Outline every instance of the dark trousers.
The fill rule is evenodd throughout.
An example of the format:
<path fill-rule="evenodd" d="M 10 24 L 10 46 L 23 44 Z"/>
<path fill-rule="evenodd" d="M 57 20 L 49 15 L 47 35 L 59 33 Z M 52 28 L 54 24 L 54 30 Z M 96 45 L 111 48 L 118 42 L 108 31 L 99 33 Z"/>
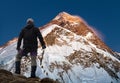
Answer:
<path fill-rule="evenodd" d="M 37 49 L 32 50 L 30 49 L 21 49 L 23 50 L 19 50 L 16 56 L 16 62 L 19 61 L 21 62 L 21 60 L 23 56 L 27 56 L 28 53 L 30 53 L 31 57 L 31 66 L 36 66 L 37 65 L 36 60 L 37 53 Z"/>
<path fill-rule="evenodd" d="M 36 75 L 35 75 L 37 63 L 36 63 L 37 49 L 31 50 L 33 49 L 21 49 L 23 50 L 19 50 L 16 56 L 16 60 L 15 65 L 16 63 L 15 68 L 15 73 L 20 74 L 21 69 L 20 68 L 21 64 L 21 60 L 23 56 L 27 56 L 28 53 L 30 53 L 31 57 L 31 77 L 36 77 Z"/>

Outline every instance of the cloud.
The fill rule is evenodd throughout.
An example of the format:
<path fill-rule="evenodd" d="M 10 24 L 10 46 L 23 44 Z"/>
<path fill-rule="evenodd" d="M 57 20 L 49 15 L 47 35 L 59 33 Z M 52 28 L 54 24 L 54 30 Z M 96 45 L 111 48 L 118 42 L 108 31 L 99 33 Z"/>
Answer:
<path fill-rule="evenodd" d="M 81 19 L 79 20 L 83 22 L 84 22 L 85 25 L 89 27 L 87 28 L 90 28 L 102 41 L 105 41 L 105 36 L 101 31 L 94 27 L 89 25 L 82 17 L 78 15 L 73 15 L 75 16 Z"/>
<path fill-rule="evenodd" d="M 89 27 L 99 38 L 103 41 L 105 41 L 105 36 L 101 31 L 96 28 L 92 26 L 89 26 Z"/>

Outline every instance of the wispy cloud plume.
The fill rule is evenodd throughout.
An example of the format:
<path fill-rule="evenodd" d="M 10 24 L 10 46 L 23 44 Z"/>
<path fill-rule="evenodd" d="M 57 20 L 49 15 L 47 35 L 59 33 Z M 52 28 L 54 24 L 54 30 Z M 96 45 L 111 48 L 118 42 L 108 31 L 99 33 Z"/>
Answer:
<path fill-rule="evenodd" d="M 87 28 L 89 28 L 93 31 L 95 35 L 99 37 L 102 41 L 105 41 L 105 36 L 101 31 L 94 27 L 89 25 L 83 18 L 78 15 L 73 15 L 75 16 L 81 19 L 79 20 L 83 22 L 84 22 L 85 25 L 89 27 Z"/>
<path fill-rule="evenodd" d="M 92 26 L 89 26 L 89 27 L 99 38 L 103 41 L 105 41 L 105 36 L 101 31 L 96 28 Z"/>

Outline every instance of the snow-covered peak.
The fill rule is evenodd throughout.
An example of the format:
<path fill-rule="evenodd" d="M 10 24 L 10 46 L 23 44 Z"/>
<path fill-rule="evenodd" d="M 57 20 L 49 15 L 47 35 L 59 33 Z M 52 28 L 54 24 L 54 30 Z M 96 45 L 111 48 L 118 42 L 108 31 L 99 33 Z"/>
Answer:
<path fill-rule="evenodd" d="M 111 49 L 106 45 L 90 30 L 89 26 L 85 24 L 86 23 L 81 21 L 79 24 L 80 19 L 75 20 L 77 18 L 64 12 L 59 14 L 56 18 L 49 23 L 44 26 L 41 30 L 41 32 L 44 38 L 46 45 L 47 49 L 46 47 L 43 57 L 42 62 L 41 64 L 41 57 L 43 50 L 42 52 L 41 47 L 40 45 L 38 49 L 37 64 L 37 68 L 36 75 L 41 78 L 48 77 L 61 82 L 62 83 L 119 83 L 120 81 L 120 59 L 116 58 L 113 52 L 111 52 Z M 12 40 L 7 46 L 0 50 L 0 68 L 4 68 L 5 69 L 14 72 L 14 66 L 16 51 L 16 47 L 17 41 Z M 28 77 L 30 76 L 30 66 L 31 66 L 29 57 L 23 57 L 22 62 L 22 66 L 21 71 L 22 75 L 24 75 Z"/>
<path fill-rule="evenodd" d="M 82 21 L 84 21 L 79 17 L 74 15 L 74 16 L 71 15 L 65 12 L 61 12 L 63 13 L 59 13 L 53 20 L 57 20 L 68 21 L 71 23 L 78 24 Z"/>
<path fill-rule="evenodd" d="M 80 16 L 72 15 L 69 14 L 65 12 L 62 12 L 58 14 L 54 19 L 44 26 L 45 27 L 41 29 L 45 29 L 47 27 L 55 25 L 62 27 L 69 30 L 70 31 L 78 35 L 85 37 L 94 44 L 101 49 L 109 51 L 111 53 L 113 53 L 111 49 L 101 40 L 97 34 L 98 33 L 94 33 L 97 31 L 93 31 L 95 30 L 91 28 Z"/>

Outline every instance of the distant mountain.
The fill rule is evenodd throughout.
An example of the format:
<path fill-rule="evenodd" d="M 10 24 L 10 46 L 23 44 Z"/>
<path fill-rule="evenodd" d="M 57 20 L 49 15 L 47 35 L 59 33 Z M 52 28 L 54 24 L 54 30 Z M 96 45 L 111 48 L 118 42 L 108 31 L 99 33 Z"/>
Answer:
<path fill-rule="evenodd" d="M 118 54 L 114 52 L 100 39 L 92 28 L 81 18 L 80 17 L 71 15 L 65 12 L 61 12 L 61 13 L 57 15 L 54 19 L 47 24 L 42 27 L 40 27 L 41 32 L 44 37 L 47 47 L 45 51 L 42 63 L 41 65 L 40 60 L 41 54 L 42 52 L 40 44 L 39 46 L 38 53 L 37 66 L 37 70 L 36 74 L 41 78 L 48 77 L 61 82 L 62 83 L 119 83 L 120 81 L 120 63 L 119 54 Z M 16 53 L 16 46 L 17 40 L 16 38 L 10 41 L 12 42 L 5 45 L 6 46 L 1 47 L 0 52 L 0 58 L 1 68 L 14 72 L 14 62 Z M 26 57 L 23 57 L 22 62 L 22 75 L 29 76 L 30 76 L 30 58 L 26 59 Z"/>
<path fill-rule="evenodd" d="M 120 56 L 120 53 L 117 54 Z"/>

